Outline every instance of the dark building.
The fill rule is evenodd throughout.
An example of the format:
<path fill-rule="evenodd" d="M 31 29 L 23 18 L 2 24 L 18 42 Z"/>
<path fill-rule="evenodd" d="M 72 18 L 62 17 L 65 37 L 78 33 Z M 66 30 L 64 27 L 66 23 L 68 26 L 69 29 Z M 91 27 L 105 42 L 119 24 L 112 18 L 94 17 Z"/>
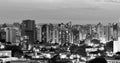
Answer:
<path fill-rule="evenodd" d="M 42 35 L 42 42 L 47 42 L 47 24 L 44 24 L 42 27 L 42 33 L 41 31 Z"/>
<path fill-rule="evenodd" d="M 1 29 L 0 32 L 0 41 L 4 41 L 5 43 L 6 39 L 6 34 L 5 30 Z"/>
<path fill-rule="evenodd" d="M 69 39 L 71 38 L 70 31 L 72 30 L 68 29 L 71 27 L 62 23 L 58 25 L 59 27 L 59 35 L 58 33 L 59 37 L 58 38 L 60 43 L 63 45 L 63 44 L 68 43 L 72 40 Z"/>
<path fill-rule="evenodd" d="M 61 30 L 61 42 L 62 44 L 66 43 L 67 38 L 66 31 L 65 30 Z"/>
<path fill-rule="evenodd" d="M 24 36 L 28 36 L 28 43 L 30 44 L 34 44 L 34 43 L 36 40 L 36 36 L 37 32 L 36 34 L 36 28 L 35 21 L 33 20 L 23 20 L 22 24 L 22 28 L 21 35 Z"/>
<path fill-rule="evenodd" d="M 46 40 L 50 43 L 54 40 L 53 35 L 54 37 L 54 28 L 55 28 L 54 24 L 50 24 L 52 23 L 48 24 L 48 32 L 47 37 L 48 35 L 48 40 Z"/>
<path fill-rule="evenodd" d="M 114 40 L 118 40 L 118 24 L 116 23 L 114 24 L 113 25 L 113 36 Z"/>
<path fill-rule="evenodd" d="M 73 25 L 72 29 L 73 28 L 72 30 L 73 34 L 73 42 L 77 44 L 79 43 L 79 29 L 80 29 L 79 25 Z"/>

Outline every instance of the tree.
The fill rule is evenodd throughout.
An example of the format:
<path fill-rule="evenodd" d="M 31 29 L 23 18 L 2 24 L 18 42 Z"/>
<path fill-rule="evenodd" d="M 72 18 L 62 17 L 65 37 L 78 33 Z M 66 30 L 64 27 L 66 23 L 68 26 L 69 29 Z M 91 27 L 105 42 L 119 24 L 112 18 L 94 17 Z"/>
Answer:
<path fill-rule="evenodd" d="M 109 41 L 111 42 L 107 42 L 105 48 L 106 51 L 113 51 L 113 41 Z"/>
<path fill-rule="evenodd" d="M 0 39 L 1 44 L 2 43 L 5 43 L 7 41 L 4 39 Z"/>
<path fill-rule="evenodd" d="M 10 42 L 6 42 L 6 44 L 13 44 Z"/>
<path fill-rule="evenodd" d="M 80 40 L 80 44 L 84 44 L 85 42 L 85 40 L 81 41 Z"/>
<path fill-rule="evenodd" d="M 88 62 L 86 63 L 107 63 L 106 59 L 102 57 L 97 57 L 99 58 L 96 58 L 92 60 L 91 60 Z"/>
<path fill-rule="evenodd" d="M 40 43 L 38 39 L 37 41 L 36 39 L 35 44 L 39 44 Z"/>
<path fill-rule="evenodd" d="M 115 59 L 120 59 L 120 52 L 116 52 L 116 54 L 114 56 Z"/>
<path fill-rule="evenodd" d="M 70 63 L 70 60 L 66 60 L 64 61 L 64 60 L 59 60 L 60 59 L 60 55 L 59 54 L 57 54 L 54 56 L 49 60 L 49 63 Z M 58 61 L 59 60 L 59 61 Z"/>
<path fill-rule="evenodd" d="M 120 55 L 120 52 L 116 52 L 117 55 Z"/>
<path fill-rule="evenodd" d="M 85 52 L 86 45 L 78 46 L 74 45 L 73 44 L 70 48 L 71 53 L 78 54 L 82 56 L 86 56 L 86 50 Z"/>
<path fill-rule="evenodd" d="M 91 42 L 95 44 L 100 44 L 100 40 L 96 39 L 91 40 Z"/>
<path fill-rule="evenodd" d="M 2 26 L 3 28 L 7 27 L 7 24 L 5 22 Z"/>
<path fill-rule="evenodd" d="M 90 54 L 96 54 L 100 53 L 103 58 L 105 56 L 105 52 L 103 51 L 98 50 L 96 51 L 90 52 Z"/>
<path fill-rule="evenodd" d="M 21 57 L 23 54 L 23 50 L 22 52 L 21 47 L 15 45 L 9 46 L 11 45 L 6 45 L 5 50 L 11 50 L 12 52 L 12 56 L 15 57 Z"/>

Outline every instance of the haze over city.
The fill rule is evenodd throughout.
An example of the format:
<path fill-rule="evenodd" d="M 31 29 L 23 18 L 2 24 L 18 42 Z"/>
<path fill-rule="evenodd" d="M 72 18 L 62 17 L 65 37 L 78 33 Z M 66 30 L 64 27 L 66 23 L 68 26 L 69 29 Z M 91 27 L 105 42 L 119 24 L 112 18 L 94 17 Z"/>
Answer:
<path fill-rule="evenodd" d="M 73 24 L 79 24 L 77 23 L 83 24 L 96 23 L 100 22 L 105 23 L 114 22 L 118 22 L 120 17 L 120 1 L 118 0 L 0 0 L 0 23 L 6 23 L 21 22 L 23 20 L 27 19 L 31 19 L 36 20 L 37 23 L 59 23 L 63 22 L 65 23 L 69 21 L 72 21 Z"/>
<path fill-rule="evenodd" d="M 120 0 L 0 0 L 0 63 L 120 63 Z"/>

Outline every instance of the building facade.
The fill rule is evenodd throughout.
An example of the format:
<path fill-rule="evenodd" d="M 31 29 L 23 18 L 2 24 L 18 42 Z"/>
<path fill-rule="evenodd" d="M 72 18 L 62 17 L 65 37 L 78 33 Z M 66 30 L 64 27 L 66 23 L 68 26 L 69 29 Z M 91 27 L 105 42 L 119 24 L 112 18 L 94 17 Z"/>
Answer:
<path fill-rule="evenodd" d="M 36 40 L 37 36 L 36 29 L 36 25 L 34 20 L 23 20 L 22 25 L 21 35 L 24 36 L 28 36 L 28 40 L 29 44 L 34 44 L 34 43 Z"/>

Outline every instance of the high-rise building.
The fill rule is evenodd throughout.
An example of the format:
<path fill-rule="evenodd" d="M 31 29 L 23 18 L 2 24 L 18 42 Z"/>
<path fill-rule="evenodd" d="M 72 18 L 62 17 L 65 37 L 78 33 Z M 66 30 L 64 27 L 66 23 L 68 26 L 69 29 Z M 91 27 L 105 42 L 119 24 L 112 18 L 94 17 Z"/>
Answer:
<path fill-rule="evenodd" d="M 0 24 L 0 31 L 2 27 L 2 24 Z"/>
<path fill-rule="evenodd" d="M 97 33 L 99 36 L 98 37 L 99 39 L 103 38 L 104 34 L 103 30 L 103 26 L 100 22 L 98 25 L 97 23 Z"/>
<path fill-rule="evenodd" d="M 17 31 L 12 27 L 7 27 L 5 31 L 6 31 L 6 41 L 9 42 L 16 43 L 16 39 L 17 37 L 16 33 Z"/>
<path fill-rule="evenodd" d="M 49 24 L 45 23 L 47 24 L 43 23 L 39 23 L 41 24 L 38 24 L 37 29 L 37 40 L 39 40 L 41 42 L 52 42 L 53 38 L 53 24 Z"/>
<path fill-rule="evenodd" d="M 54 42 L 53 39 L 54 36 L 53 36 L 55 25 L 50 23 L 49 25 L 48 23 L 47 32 L 47 37 L 48 39 L 47 40 L 49 43 Z"/>
<path fill-rule="evenodd" d="M 113 26 L 110 22 L 108 25 L 108 39 L 109 41 L 113 40 Z"/>
<path fill-rule="evenodd" d="M 70 32 L 71 34 L 70 30 L 71 32 L 70 28 L 71 27 L 62 23 L 60 24 L 59 25 L 59 29 L 58 27 L 59 32 L 58 36 L 59 40 L 59 43 L 62 44 L 68 43 L 72 40 L 70 40 L 71 36 Z"/>
<path fill-rule="evenodd" d="M 72 41 L 73 39 L 72 35 L 73 37 L 72 30 L 72 22 L 67 22 L 69 23 L 63 24 L 62 25 L 63 28 L 61 28 L 62 32 L 61 35 L 62 35 L 61 39 L 62 37 L 65 41 L 62 42 L 65 43 L 69 43 L 74 42 Z"/>
<path fill-rule="evenodd" d="M 109 35 L 108 34 L 109 30 L 108 32 L 108 26 L 104 26 L 104 35 L 105 41 L 109 41 L 109 36 L 108 38 Z"/>
<path fill-rule="evenodd" d="M 73 42 L 77 44 L 79 44 L 79 36 L 80 38 L 79 33 L 79 27 L 80 29 L 79 25 L 73 25 L 72 29 L 73 35 Z"/>
<path fill-rule="evenodd" d="M 116 23 L 117 24 L 113 24 L 113 36 L 114 40 L 118 40 L 118 24 Z"/>
<path fill-rule="evenodd" d="M 120 37 L 120 21 L 118 24 L 118 37 Z"/>
<path fill-rule="evenodd" d="M 52 37 L 53 35 L 52 39 L 53 38 L 52 42 L 57 43 L 59 43 L 59 38 L 57 37 L 59 37 L 58 24 L 53 24 L 53 30 L 52 33 L 53 31 L 52 35 L 53 33 Z"/>
<path fill-rule="evenodd" d="M 70 29 L 69 32 L 70 32 L 69 35 L 70 39 L 70 43 L 73 43 L 73 36 L 72 29 Z"/>
<path fill-rule="evenodd" d="M 83 31 L 79 30 L 79 40 L 83 40 L 82 37 L 82 32 Z"/>
<path fill-rule="evenodd" d="M 48 40 L 47 41 L 48 37 L 47 38 L 48 33 L 47 35 L 48 26 L 49 25 L 46 24 L 42 25 L 42 37 L 41 35 L 42 39 L 41 37 L 42 42 L 47 42 Z"/>
<path fill-rule="evenodd" d="M 118 38 L 118 40 L 113 42 L 113 53 L 119 52 L 120 50 L 120 38 Z"/>
<path fill-rule="evenodd" d="M 55 24 L 46 24 L 48 23 L 44 24 L 46 23 L 42 23 L 38 25 L 37 28 L 37 39 L 41 42 L 49 42 L 49 43 L 53 42 L 53 41 L 55 34 L 54 35 L 56 28 L 57 27 L 53 25 Z M 56 37 L 55 36 L 55 38 L 56 38 Z"/>
<path fill-rule="evenodd" d="M 61 32 L 61 38 L 60 36 L 61 41 L 61 45 L 62 44 L 66 43 L 66 31 L 64 30 L 59 31 Z"/>
<path fill-rule="evenodd" d="M 91 35 L 92 39 L 98 39 L 99 37 L 99 36 L 97 32 L 97 26 L 93 24 L 92 26 L 91 24 L 92 30 L 91 31 Z"/>
<path fill-rule="evenodd" d="M 85 40 L 86 38 L 87 32 L 84 25 L 81 25 L 80 29 L 79 30 L 79 40 Z"/>
<path fill-rule="evenodd" d="M 1 29 L 0 32 L 0 40 L 2 40 L 6 41 L 6 33 L 4 29 Z"/>
<path fill-rule="evenodd" d="M 40 23 L 37 27 L 37 39 L 40 43 L 42 40 L 41 41 L 42 36 L 42 25 Z"/>
<path fill-rule="evenodd" d="M 90 24 L 88 24 L 84 26 L 84 30 L 86 31 L 85 34 L 86 34 L 86 38 L 84 39 L 88 40 L 92 40 L 93 38 L 92 25 Z"/>
<path fill-rule="evenodd" d="M 21 30 L 22 34 L 21 32 L 22 36 L 28 36 L 28 43 L 30 44 L 34 44 L 34 43 L 36 40 L 37 36 L 36 29 L 36 25 L 34 20 L 23 20 L 22 25 L 22 32 Z"/>
<path fill-rule="evenodd" d="M 7 42 L 11 42 L 10 39 L 10 31 L 11 31 L 9 27 L 7 28 L 5 28 L 6 34 L 6 40 Z M 12 35 L 12 34 L 11 33 L 11 35 Z"/>

